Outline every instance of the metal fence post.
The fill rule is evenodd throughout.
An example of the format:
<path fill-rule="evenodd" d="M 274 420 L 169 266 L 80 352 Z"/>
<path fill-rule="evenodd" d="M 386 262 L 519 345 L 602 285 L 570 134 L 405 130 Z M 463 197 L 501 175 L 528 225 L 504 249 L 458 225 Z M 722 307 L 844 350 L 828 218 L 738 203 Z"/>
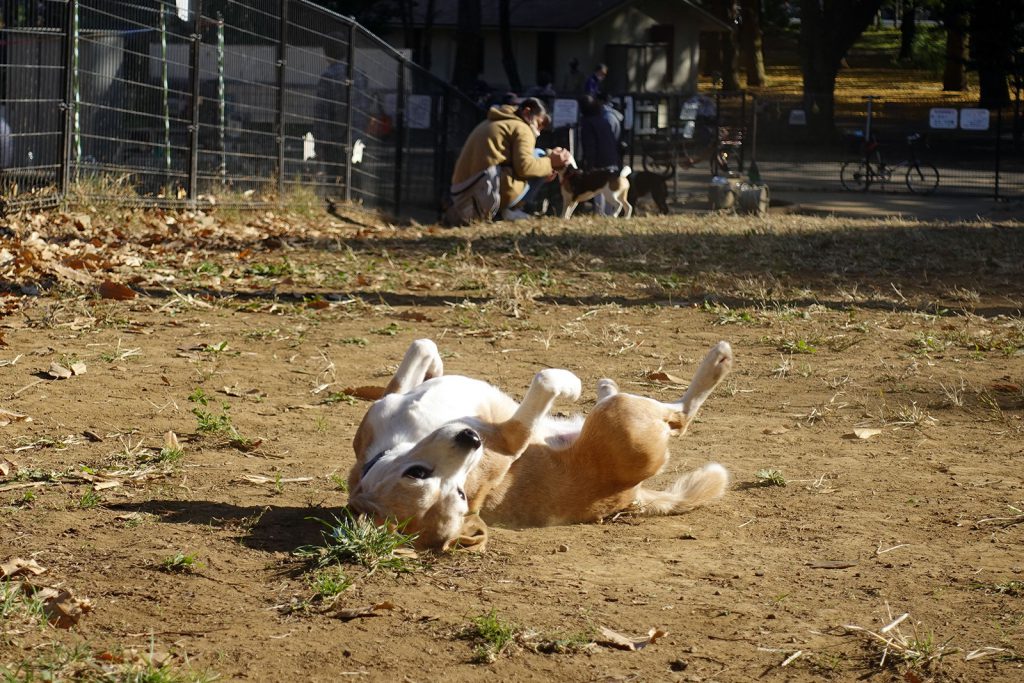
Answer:
<path fill-rule="evenodd" d="M 352 128 L 354 119 L 352 106 L 353 102 L 353 86 L 355 74 L 355 24 L 349 22 L 346 86 L 346 125 L 344 171 L 344 196 L 346 201 L 352 201 L 351 185 L 353 173 L 352 164 L 352 151 L 353 139 Z"/>
<path fill-rule="evenodd" d="M 1001 148 L 1002 126 L 1002 106 L 997 109 L 995 152 L 995 167 L 994 190 L 994 199 L 998 201 L 1000 198 L 1000 184 L 1001 162 Z"/>
<path fill-rule="evenodd" d="M 399 216 L 402 197 L 402 180 L 404 157 L 404 147 L 407 130 L 405 123 L 405 61 L 398 60 L 395 124 L 396 141 L 394 177 L 394 214 Z"/>
<path fill-rule="evenodd" d="M 189 165 L 187 196 L 190 202 L 196 202 L 198 191 L 198 162 L 199 150 L 201 82 L 200 61 L 202 37 L 201 28 L 202 0 L 194 0 L 190 73 L 191 97 L 191 120 L 189 128 L 190 134 Z"/>
<path fill-rule="evenodd" d="M 450 124 L 448 119 L 446 103 L 446 94 L 443 89 L 438 96 L 432 98 L 432 112 L 431 129 L 439 135 L 439 139 L 435 136 L 434 154 L 435 198 L 439 199 L 445 196 L 446 191 L 450 184 L 450 174 L 446 172 L 448 168 L 448 128 Z"/>
<path fill-rule="evenodd" d="M 63 115 L 61 135 L 61 158 L 59 174 L 58 193 L 60 201 L 66 198 L 69 190 L 73 110 L 73 86 L 74 80 L 73 71 L 76 66 L 74 55 L 74 46 L 75 16 L 78 10 L 78 0 L 68 0 L 65 19 L 63 91 L 63 101 L 60 106 Z"/>
<path fill-rule="evenodd" d="M 283 201 L 285 186 L 285 93 L 286 71 L 286 55 L 288 20 L 288 10 L 289 0 L 280 0 L 278 58 L 277 66 L 278 70 L 277 79 L 277 131 L 278 153 L 277 167 L 278 177 L 278 202 Z"/>

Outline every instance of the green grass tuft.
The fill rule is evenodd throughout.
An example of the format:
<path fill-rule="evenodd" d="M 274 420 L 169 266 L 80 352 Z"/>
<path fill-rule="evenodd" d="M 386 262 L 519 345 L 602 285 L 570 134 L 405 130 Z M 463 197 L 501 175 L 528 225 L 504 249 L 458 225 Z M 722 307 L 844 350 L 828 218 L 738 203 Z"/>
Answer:
<path fill-rule="evenodd" d="M 303 546 L 295 550 L 296 554 L 312 562 L 318 569 L 337 564 L 359 564 L 372 573 L 380 568 L 396 572 L 410 572 L 416 567 L 414 553 L 402 551 L 411 551 L 416 535 L 403 533 L 404 524 L 388 522 L 379 525 L 372 519 L 363 515 L 355 515 L 346 509 L 342 518 L 333 516 L 333 522 L 311 517 L 326 527 L 322 532 L 323 546 Z"/>

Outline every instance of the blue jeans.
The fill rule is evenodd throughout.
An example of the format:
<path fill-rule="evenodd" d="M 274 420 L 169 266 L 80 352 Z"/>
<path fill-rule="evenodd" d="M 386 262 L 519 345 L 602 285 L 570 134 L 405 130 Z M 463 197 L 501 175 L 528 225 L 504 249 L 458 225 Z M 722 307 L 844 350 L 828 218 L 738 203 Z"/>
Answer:
<path fill-rule="evenodd" d="M 543 177 L 539 178 L 527 179 L 527 187 L 509 206 L 509 208 L 515 207 L 525 203 L 529 203 L 546 183 L 548 178 Z M 535 148 L 533 153 L 534 157 L 538 158 L 546 156 L 546 152 L 541 149 Z"/>

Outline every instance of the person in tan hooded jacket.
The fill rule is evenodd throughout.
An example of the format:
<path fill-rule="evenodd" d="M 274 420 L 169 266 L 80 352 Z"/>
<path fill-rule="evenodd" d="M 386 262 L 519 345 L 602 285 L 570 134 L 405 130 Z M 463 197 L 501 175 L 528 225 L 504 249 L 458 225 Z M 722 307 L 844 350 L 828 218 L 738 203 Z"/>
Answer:
<path fill-rule="evenodd" d="M 528 216 L 514 207 L 525 199 L 530 181 L 547 179 L 569 162 L 571 154 L 563 148 L 555 148 L 546 152 L 535 149 L 537 137 L 550 120 L 544 104 L 536 98 L 527 98 L 517 105 L 494 106 L 488 111 L 487 118 L 470 133 L 461 151 L 452 175 L 450 194 L 457 205 L 461 198 L 464 209 L 452 224 L 464 224 L 474 219 L 490 220 L 500 210 L 504 220 L 514 220 Z"/>

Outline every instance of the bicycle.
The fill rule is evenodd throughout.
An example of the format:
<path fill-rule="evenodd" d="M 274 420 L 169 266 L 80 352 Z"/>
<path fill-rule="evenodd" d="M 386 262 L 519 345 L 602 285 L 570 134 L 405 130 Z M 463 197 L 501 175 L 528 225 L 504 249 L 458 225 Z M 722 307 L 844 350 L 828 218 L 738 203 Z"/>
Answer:
<path fill-rule="evenodd" d="M 731 164 L 730 160 L 737 158 L 743 143 L 741 129 L 722 126 L 717 129 L 712 124 L 697 125 L 690 139 L 677 129 L 639 137 L 635 140 L 643 169 L 670 178 L 678 168 L 689 169 L 705 162 L 709 163 L 711 175 L 733 177 L 738 175 L 735 162 Z"/>
<path fill-rule="evenodd" d="M 908 159 L 891 165 L 886 164 L 882 157 L 879 144 L 874 138 L 864 144 L 864 158 L 844 162 L 840 171 L 841 184 L 845 189 L 853 191 L 865 191 L 876 182 L 884 188 L 885 183 L 890 182 L 894 176 L 903 173 L 906 186 L 912 193 L 925 195 L 932 194 L 938 186 L 940 177 L 937 168 L 930 163 L 919 160 L 916 149 L 922 137 L 918 132 L 907 136 Z"/>

